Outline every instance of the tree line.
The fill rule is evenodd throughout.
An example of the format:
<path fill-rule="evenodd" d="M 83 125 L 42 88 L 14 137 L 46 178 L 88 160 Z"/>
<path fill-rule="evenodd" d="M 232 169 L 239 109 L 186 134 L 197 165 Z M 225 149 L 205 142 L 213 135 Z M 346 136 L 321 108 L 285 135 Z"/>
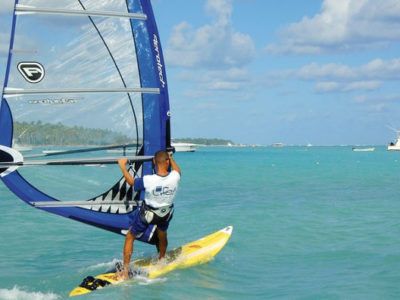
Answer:
<path fill-rule="evenodd" d="M 54 124 L 48 123 L 44 123 L 40 121 L 34 122 L 14 122 L 14 141 L 19 144 L 30 145 L 100 145 L 123 144 L 128 142 L 133 140 L 122 134 L 114 132 L 108 129 L 88 128 L 80 126 L 67 126 L 60 123 Z"/>

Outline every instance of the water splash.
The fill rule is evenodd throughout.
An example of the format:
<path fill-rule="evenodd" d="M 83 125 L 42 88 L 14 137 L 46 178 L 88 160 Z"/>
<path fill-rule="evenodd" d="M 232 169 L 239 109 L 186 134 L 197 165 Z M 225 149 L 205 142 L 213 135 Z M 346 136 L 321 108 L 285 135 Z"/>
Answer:
<path fill-rule="evenodd" d="M 90 271 L 102 270 L 106 269 L 110 269 L 114 268 L 117 262 L 120 262 L 120 259 L 118 259 L 114 258 L 112 261 L 100 263 L 90 266 L 86 267 L 82 269 L 81 268 L 81 272 Z"/>
<path fill-rule="evenodd" d="M 150 279 L 146 277 L 142 276 L 135 276 L 134 279 L 134 281 L 140 285 L 149 285 L 158 283 L 162 283 L 167 281 L 167 279 L 166 277 L 162 277 L 153 279 Z"/>
<path fill-rule="evenodd" d="M 17 286 L 15 286 L 11 289 L 0 289 L 0 299 L 9 300 L 22 300 L 26 299 L 35 300 L 50 300 L 61 299 L 61 295 L 60 297 L 59 295 L 52 293 L 32 292 L 26 291 L 21 288 Z"/>

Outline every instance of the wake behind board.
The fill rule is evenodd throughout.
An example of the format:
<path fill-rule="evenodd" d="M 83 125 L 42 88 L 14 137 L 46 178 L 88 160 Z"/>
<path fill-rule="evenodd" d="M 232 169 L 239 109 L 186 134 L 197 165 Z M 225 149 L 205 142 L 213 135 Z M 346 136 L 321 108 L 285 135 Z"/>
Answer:
<path fill-rule="evenodd" d="M 172 250 L 166 253 L 166 258 L 163 262 L 159 262 L 157 258 L 147 258 L 135 260 L 132 267 L 133 277 L 138 276 L 146 277 L 150 279 L 159 277 L 176 269 L 186 268 L 205 263 L 209 261 L 221 251 L 231 236 L 233 228 L 231 225 L 216 232 Z M 106 273 L 95 276 L 89 276 L 85 278 L 81 284 L 70 292 L 69 296 L 77 296 L 89 293 L 100 288 L 110 285 L 114 285 L 123 282 L 123 280 L 118 280 L 115 269 Z"/>

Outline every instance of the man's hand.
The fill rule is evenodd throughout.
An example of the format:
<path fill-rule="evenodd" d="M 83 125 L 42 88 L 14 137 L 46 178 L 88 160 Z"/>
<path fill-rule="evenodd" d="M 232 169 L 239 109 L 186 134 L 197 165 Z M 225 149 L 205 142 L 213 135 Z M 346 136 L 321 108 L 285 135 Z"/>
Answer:
<path fill-rule="evenodd" d="M 173 158 L 172 153 L 168 152 L 170 164 L 172 169 L 173 170 L 177 171 L 180 175 L 181 173 L 181 172 L 180 168 Z"/>
<path fill-rule="evenodd" d="M 123 174 L 125 179 L 129 185 L 133 186 L 134 182 L 134 179 L 127 170 L 126 167 L 127 162 L 128 162 L 127 158 L 122 158 L 118 160 L 118 162 L 119 166 Z"/>
<path fill-rule="evenodd" d="M 127 158 L 122 158 L 118 160 L 118 163 L 121 169 L 126 169 L 126 165 L 128 161 Z"/>

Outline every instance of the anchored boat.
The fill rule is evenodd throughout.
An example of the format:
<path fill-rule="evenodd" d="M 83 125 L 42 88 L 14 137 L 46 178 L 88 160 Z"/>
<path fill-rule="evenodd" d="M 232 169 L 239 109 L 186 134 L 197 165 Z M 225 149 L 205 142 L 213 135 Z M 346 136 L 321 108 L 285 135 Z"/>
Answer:
<path fill-rule="evenodd" d="M 400 130 L 396 130 L 397 134 L 397 138 L 395 142 L 392 142 L 388 145 L 387 150 L 390 151 L 400 151 Z"/>

